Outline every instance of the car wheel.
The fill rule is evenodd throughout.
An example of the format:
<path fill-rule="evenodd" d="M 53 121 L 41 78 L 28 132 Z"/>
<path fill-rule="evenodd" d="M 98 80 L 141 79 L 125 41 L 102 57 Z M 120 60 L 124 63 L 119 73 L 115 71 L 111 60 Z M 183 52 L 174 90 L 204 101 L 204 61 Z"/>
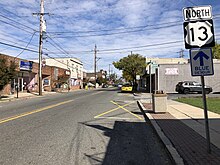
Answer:
<path fill-rule="evenodd" d="M 187 94 L 191 91 L 188 89 L 184 89 L 183 93 L 184 91 L 184 94 Z"/>

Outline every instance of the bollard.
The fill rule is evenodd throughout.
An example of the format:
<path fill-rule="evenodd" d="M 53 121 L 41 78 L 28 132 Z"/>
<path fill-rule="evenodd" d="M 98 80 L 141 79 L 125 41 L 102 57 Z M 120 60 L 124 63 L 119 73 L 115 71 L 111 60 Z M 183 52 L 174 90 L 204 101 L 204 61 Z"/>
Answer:
<path fill-rule="evenodd" d="M 156 91 L 154 92 L 156 93 L 152 94 L 152 98 L 153 108 L 154 113 L 166 113 L 167 109 L 167 94 L 165 94 L 162 90 L 160 91 Z"/>

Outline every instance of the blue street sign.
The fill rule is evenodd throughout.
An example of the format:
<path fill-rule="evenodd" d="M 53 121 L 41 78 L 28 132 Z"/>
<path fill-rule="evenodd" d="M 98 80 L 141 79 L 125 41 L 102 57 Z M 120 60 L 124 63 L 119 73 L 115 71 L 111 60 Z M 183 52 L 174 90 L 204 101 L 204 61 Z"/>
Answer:
<path fill-rule="evenodd" d="M 213 64 L 212 55 L 212 51 L 209 47 L 208 49 L 194 49 L 190 50 L 190 57 L 191 71 L 191 75 L 194 76 L 203 76 L 214 75 Z"/>
<path fill-rule="evenodd" d="M 207 59 L 208 61 L 209 57 L 209 56 L 206 55 L 203 51 L 199 51 L 195 57 L 194 56 L 193 60 L 197 60 L 199 57 L 200 65 L 200 66 L 204 66 L 204 63 L 203 58 Z"/>

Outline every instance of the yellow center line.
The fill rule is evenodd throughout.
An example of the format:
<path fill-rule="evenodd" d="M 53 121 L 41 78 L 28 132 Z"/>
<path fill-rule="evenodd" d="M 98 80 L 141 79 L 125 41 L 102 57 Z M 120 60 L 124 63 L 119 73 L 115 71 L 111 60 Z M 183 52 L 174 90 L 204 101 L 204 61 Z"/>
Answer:
<path fill-rule="evenodd" d="M 41 108 L 33 111 L 27 112 L 17 115 L 2 119 L 0 119 L 0 124 L 10 121 L 23 117 L 36 113 L 50 109 L 64 104 L 74 101 L 73 99 L 71 100 L 70 100 L 62 102 L 52 105 Z"/>
<path fill-rule="evenodd" d="M 112 103 L 116 105 L 120 108 L 126 111 L 137 118 L 141 120 L 142 120 L 144 119 L 135 114 L 131 112 L 125 108 L 123 107 L 125 106 L 122 106 L 113 101 L 111 101 Z"/>
<path fill-rule="evenodd" d="M 98 118 L 98 117 L 102 116 L 111 112 L 113 112 L 119 109 L 120 109 L 120 107 L 116 107 L 118 108 L 115 108 L 100 114 L 94 117 L 94 118 Z M 123 107 L 127 106 L 133 103 L 134 102 L 123 105 Z M 112 101 L 111 100 L 111 102 L 112 102 Z"/>

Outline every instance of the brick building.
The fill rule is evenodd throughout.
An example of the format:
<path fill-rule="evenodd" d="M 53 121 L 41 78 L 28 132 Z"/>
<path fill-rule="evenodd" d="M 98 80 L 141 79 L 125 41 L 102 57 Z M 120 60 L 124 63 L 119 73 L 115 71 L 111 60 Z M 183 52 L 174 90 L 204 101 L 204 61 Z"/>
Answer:
<path fill-rule="evenodd" d="M 6 85 L 2 92 L 4 94 L 13 94 L 16 90 L 16 86 L 18 87 L 18 91 L 23 92 L 31 92 L 33 91 L 38 92 L 38 66 L 39 68 L 38 63 L 14 57 L 2 54 L 0 54 L 0 58 L 5 58 L 7 61 L 5 65 L 11 61 L 14 61 L 17 67 L 16 68 L 16 77 L 12 80 L 11 80 L 10 84 Z M 60 83 L 60 81 L 61 77 L 63 82 L 64 81 L 68 81 L 70 75 L 69 70 L 53 66 L 45 66 L 43 67 L 42 68 L 42 78 L 43 90 L 50 91 L 51 91 L 57 87 L 59 87 L 56 85 Z"/>

